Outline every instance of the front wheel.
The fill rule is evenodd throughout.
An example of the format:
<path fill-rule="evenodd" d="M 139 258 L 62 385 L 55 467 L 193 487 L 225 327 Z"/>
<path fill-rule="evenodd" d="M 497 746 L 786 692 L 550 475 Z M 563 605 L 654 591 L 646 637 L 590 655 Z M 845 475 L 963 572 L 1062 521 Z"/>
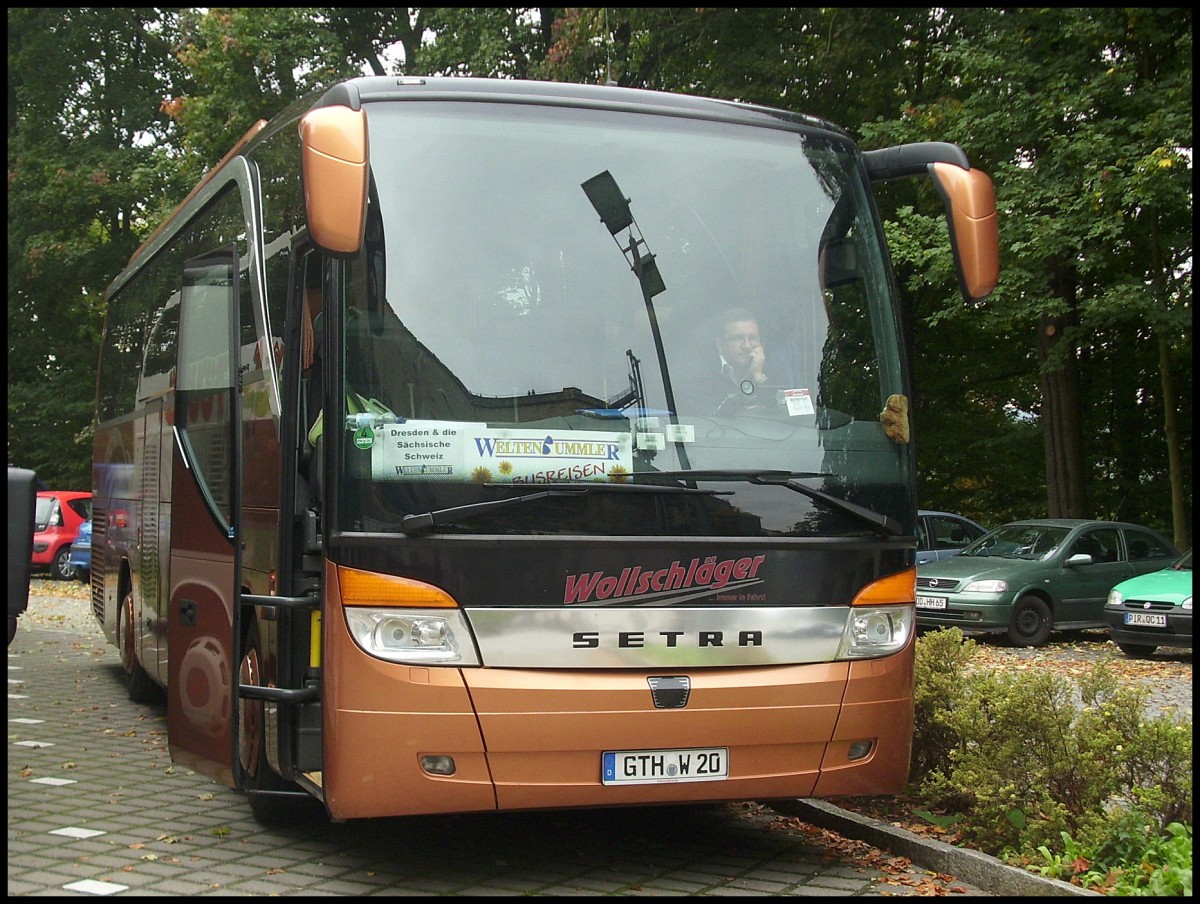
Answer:
<path fill-rule="evenodd" d="M 1052 616 L 1048 605 L 1040 598 L 1028 594 L 1019 598 L 1014 605 L 1007 636 L 1010 642 L 1017 646 L 1026 647 L 1040 647 L 1048 641 L 1052 628 Z"/>
<path fill-rule="evenodd" d="M 275 773 L 267 761 L 264 701 L 238 696 L 239 739 L 238 756 L 252 813 L 260 823 L 270 826 L 311 820 L 323 812 L 315 799 Z M 244 652 L 239 667 L 239 685 L 262 687 L 269 686 L 264 677 L 262 647 L 258 624 L 254 621 L 248 629 Z"/>
<path fill-rule="evenodd" d="M 1117 643 L 1118 648 L 1127 656 L 1133 658 L 1146 658 L 1152 655 L 1157 648 L 1156 645 L 1121 643 Z"/>

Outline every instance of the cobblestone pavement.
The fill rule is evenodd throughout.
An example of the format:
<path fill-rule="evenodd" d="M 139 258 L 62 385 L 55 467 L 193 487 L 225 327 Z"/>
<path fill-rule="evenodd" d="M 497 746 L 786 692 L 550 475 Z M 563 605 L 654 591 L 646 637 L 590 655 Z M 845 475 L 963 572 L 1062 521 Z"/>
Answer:
<path fill-rule="evenodd" d="M 752 802 L 730 805 L 418 817 L 331 824 L 321 815 L 284 827 L 266 828 L 254 819 L 243 795 L 171 763 L 166 746 L 165 707 L 130 703 L 123 689 L 116 651 L 106 643 L 91 617 L 85 585 L 33 580 L 30 606 L 9 649 L 8 895 L 603 895 L 686 895 L 827 896 L 1081 894 L 1079 890 L 1004 866 L 992 858 L 926 840 L 820 802 L 797 801 L 771 808 Z M 1190 653 L 1187 704 L 1190 719 Z"/>

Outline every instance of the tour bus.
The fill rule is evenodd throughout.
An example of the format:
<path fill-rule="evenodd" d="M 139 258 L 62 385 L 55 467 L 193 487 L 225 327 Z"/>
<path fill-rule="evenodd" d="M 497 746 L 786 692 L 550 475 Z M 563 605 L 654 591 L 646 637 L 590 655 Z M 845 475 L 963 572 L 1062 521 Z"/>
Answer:
<path fill-rule="evenodd" d="M 943 201 L 961 290 L 968 300 L 987 296 L 999 275 L 993 183 L 955 145 L 933 142 L 863 152 L 840 128 L 816 118 L 740 103 L 617 87 L 465 78 L 365 77 L 341 82 L 254 126 L 141 247 L 110 287 L 97 384 L 91 603 L 135 700 L 165 697 L 172 760 L 244 791 L 263 820 L 315 796 L 332 820 L 417 814 L 899 793 L 907 780 L 913 720 L 916 500 L 909 381 L 898 294 L 871 186 L 880 180 L 927 175 Z"/>

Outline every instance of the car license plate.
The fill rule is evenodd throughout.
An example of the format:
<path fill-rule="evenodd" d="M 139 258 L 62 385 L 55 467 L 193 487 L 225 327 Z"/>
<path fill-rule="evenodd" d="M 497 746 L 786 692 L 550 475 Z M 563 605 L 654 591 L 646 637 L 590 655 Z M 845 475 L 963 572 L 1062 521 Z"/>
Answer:
<path fill-rule="evenodd" d="M 916 609 L 946 610 L 948 606 L 948 599 L 945 597 L 935 597 L 918 595 L 916 601 Z"/>
<path fill-rule="evenodd" d="M 1132 626 L 1140 626 L 1163 627 L 1167 627 L 1167 618 L 1165 614 L 1156 613 L 1134 612 L 1124 612 L 1124 624 Z"/>
<path fill-rule="evenodd" d="M 728 748 L 705 748 L 626 751 L 607 751 L 602 754 L 602 785 L 615 785 L 723 780 L 728 779 Z"/>

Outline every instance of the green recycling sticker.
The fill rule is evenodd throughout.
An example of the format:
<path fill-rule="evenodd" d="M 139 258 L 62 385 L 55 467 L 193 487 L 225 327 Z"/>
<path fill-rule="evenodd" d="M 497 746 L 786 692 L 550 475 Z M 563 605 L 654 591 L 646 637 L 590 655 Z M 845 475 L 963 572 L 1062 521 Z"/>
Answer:
<path fill-rule="evenodd" d="M 358 429 L 353 436 L 353 441 L 356 448 L 367 450 L 371 448 L 374 444 L 375 437 L 373 428 L 365 426 Z"/>

